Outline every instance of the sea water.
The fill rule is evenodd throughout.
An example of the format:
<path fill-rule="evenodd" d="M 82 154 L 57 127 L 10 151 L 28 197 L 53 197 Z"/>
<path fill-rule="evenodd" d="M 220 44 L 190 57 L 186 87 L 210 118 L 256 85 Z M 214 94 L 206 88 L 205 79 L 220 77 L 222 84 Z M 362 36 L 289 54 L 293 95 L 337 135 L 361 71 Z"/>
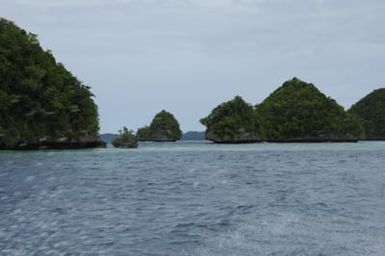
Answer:
<path fill-rule="evenodd" d="M 90 150 L 50 151 L 28 151 L 22 152 L 0 151 L 0 255 L 178 255 L 385 255 L 385 142 L 298 144 L 270 144 L 218 145 L 205 142 L 181 142 L 177 143 L 141 143 L 138 149 L 128 150 L 111 148 Z"/>

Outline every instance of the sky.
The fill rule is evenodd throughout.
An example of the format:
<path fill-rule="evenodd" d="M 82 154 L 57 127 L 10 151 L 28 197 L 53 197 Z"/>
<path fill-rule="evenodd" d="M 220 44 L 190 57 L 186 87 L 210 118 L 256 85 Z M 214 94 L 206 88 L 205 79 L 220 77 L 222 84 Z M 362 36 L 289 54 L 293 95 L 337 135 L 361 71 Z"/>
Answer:
<path fill-rule="evenodd" d="M 0 0 L 0 16 L 13 21 L 20 27 L 37 34 L 43 48 L 51 50 L 58 61 L 92 89 L 99 109 L 101 133 L 118 131 L 121 127 L 126 126 L 134 130 L 150 123 L 154 115 L 163 109 L 172 112 L 179 122 L 183 131 L 205 129 L 198 120 L 209 114 L 215 106 L 238 95 L 253 105 L 259 103 L 286 80 L 296 77 L 314 84 L 323 92 L 347 108 L 373 90 L 385 86 L 385 1 L 379 0 L 158 0 Z"/>

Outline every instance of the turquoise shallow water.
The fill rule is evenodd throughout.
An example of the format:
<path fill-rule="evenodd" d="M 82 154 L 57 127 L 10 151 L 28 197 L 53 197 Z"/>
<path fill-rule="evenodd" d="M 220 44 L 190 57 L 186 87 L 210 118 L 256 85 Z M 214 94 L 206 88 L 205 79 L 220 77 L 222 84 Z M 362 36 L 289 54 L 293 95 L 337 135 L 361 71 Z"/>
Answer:
<path fill-rule="evenodd" d="M 347 255 L 385 255 L 385 142 L 302 144 L 269 144 L 219 145 L 202 142 L 183 142 L 177 143 L 143 143 L 138 150 L 107 149 L 59 151 L 0 152 L 0 255 Z"/>

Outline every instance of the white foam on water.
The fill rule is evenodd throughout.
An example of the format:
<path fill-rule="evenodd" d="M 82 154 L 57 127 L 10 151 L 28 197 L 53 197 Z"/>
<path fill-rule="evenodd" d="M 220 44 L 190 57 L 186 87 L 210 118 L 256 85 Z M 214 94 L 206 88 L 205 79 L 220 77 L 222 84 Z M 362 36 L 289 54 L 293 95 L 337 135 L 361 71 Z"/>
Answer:
<path fill-rule="evenodd" d="M 35 176 L 28 176 L 25 180 L 25 182 L 30 182 L 34 180 L 35 178 Z"/>
<path fill-rule="evenodd" d="M 385 238 L 384 233 L 377 235 L 373 234 L 341 232 L 330 232 L 336 225 L 327 223 L 320 219 L 293 213 L 284 213 L 282 212 L 264 216 L 259 219 L 248 218 L 229 230 L 216 236 L 209 237 L 204 245 L 197 249 L 192 255 L 207 256 L 221 255 L 225 256 L 236 255 L 302 255 L 308 251 L 316 254 L 325 255 L 334 255 L 332 254 L 355 256 L 366 255 L 381 256 L 385 251 Z"/>
<path fill-rule="evenodd" d="M 193 185 L 194 187 L 198 187 L 200 184 L 200 182 L 194 182 Z"/>

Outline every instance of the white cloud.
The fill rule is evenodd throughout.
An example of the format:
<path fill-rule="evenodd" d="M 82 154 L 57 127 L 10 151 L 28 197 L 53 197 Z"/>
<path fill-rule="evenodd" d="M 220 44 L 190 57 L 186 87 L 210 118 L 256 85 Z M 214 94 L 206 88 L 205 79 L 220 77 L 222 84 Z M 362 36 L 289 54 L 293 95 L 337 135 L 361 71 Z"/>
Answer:
<path fill-rule="evenodd" d="M 146 109 L 146 115 L 151 116 L 160 108 L 174 109 L 186 129 L 199 129 L 198 119 L 208 113 L 215 104 L 239 94 L 252 103 L 258 102 L 285 80 L 293 76 L 297 76 L 314 83 L 328 94 L 347 106 L 385 81 L 385 32 L 380 25 L 385 23 L 385 1 L 379 0 L 362 1 L 354 0 L 156 0 L 76 0 L 63 1 L 41 0 L 3 0 L 0 13 L 28 30 L 39 34 L 43 46 L 52 49 L 56 57 L 93 88 L 101 113 L 103 131 L 113 131 L 122 126 L 122 118 L 108 115 L 115 112 L 117 107 L 128 110 Z M 133 128 L 146 122 L 142 114 L 133 111 L 129 114 Z M 192 112 L 191 107 L 198 98 L 200 103 Z"/>

